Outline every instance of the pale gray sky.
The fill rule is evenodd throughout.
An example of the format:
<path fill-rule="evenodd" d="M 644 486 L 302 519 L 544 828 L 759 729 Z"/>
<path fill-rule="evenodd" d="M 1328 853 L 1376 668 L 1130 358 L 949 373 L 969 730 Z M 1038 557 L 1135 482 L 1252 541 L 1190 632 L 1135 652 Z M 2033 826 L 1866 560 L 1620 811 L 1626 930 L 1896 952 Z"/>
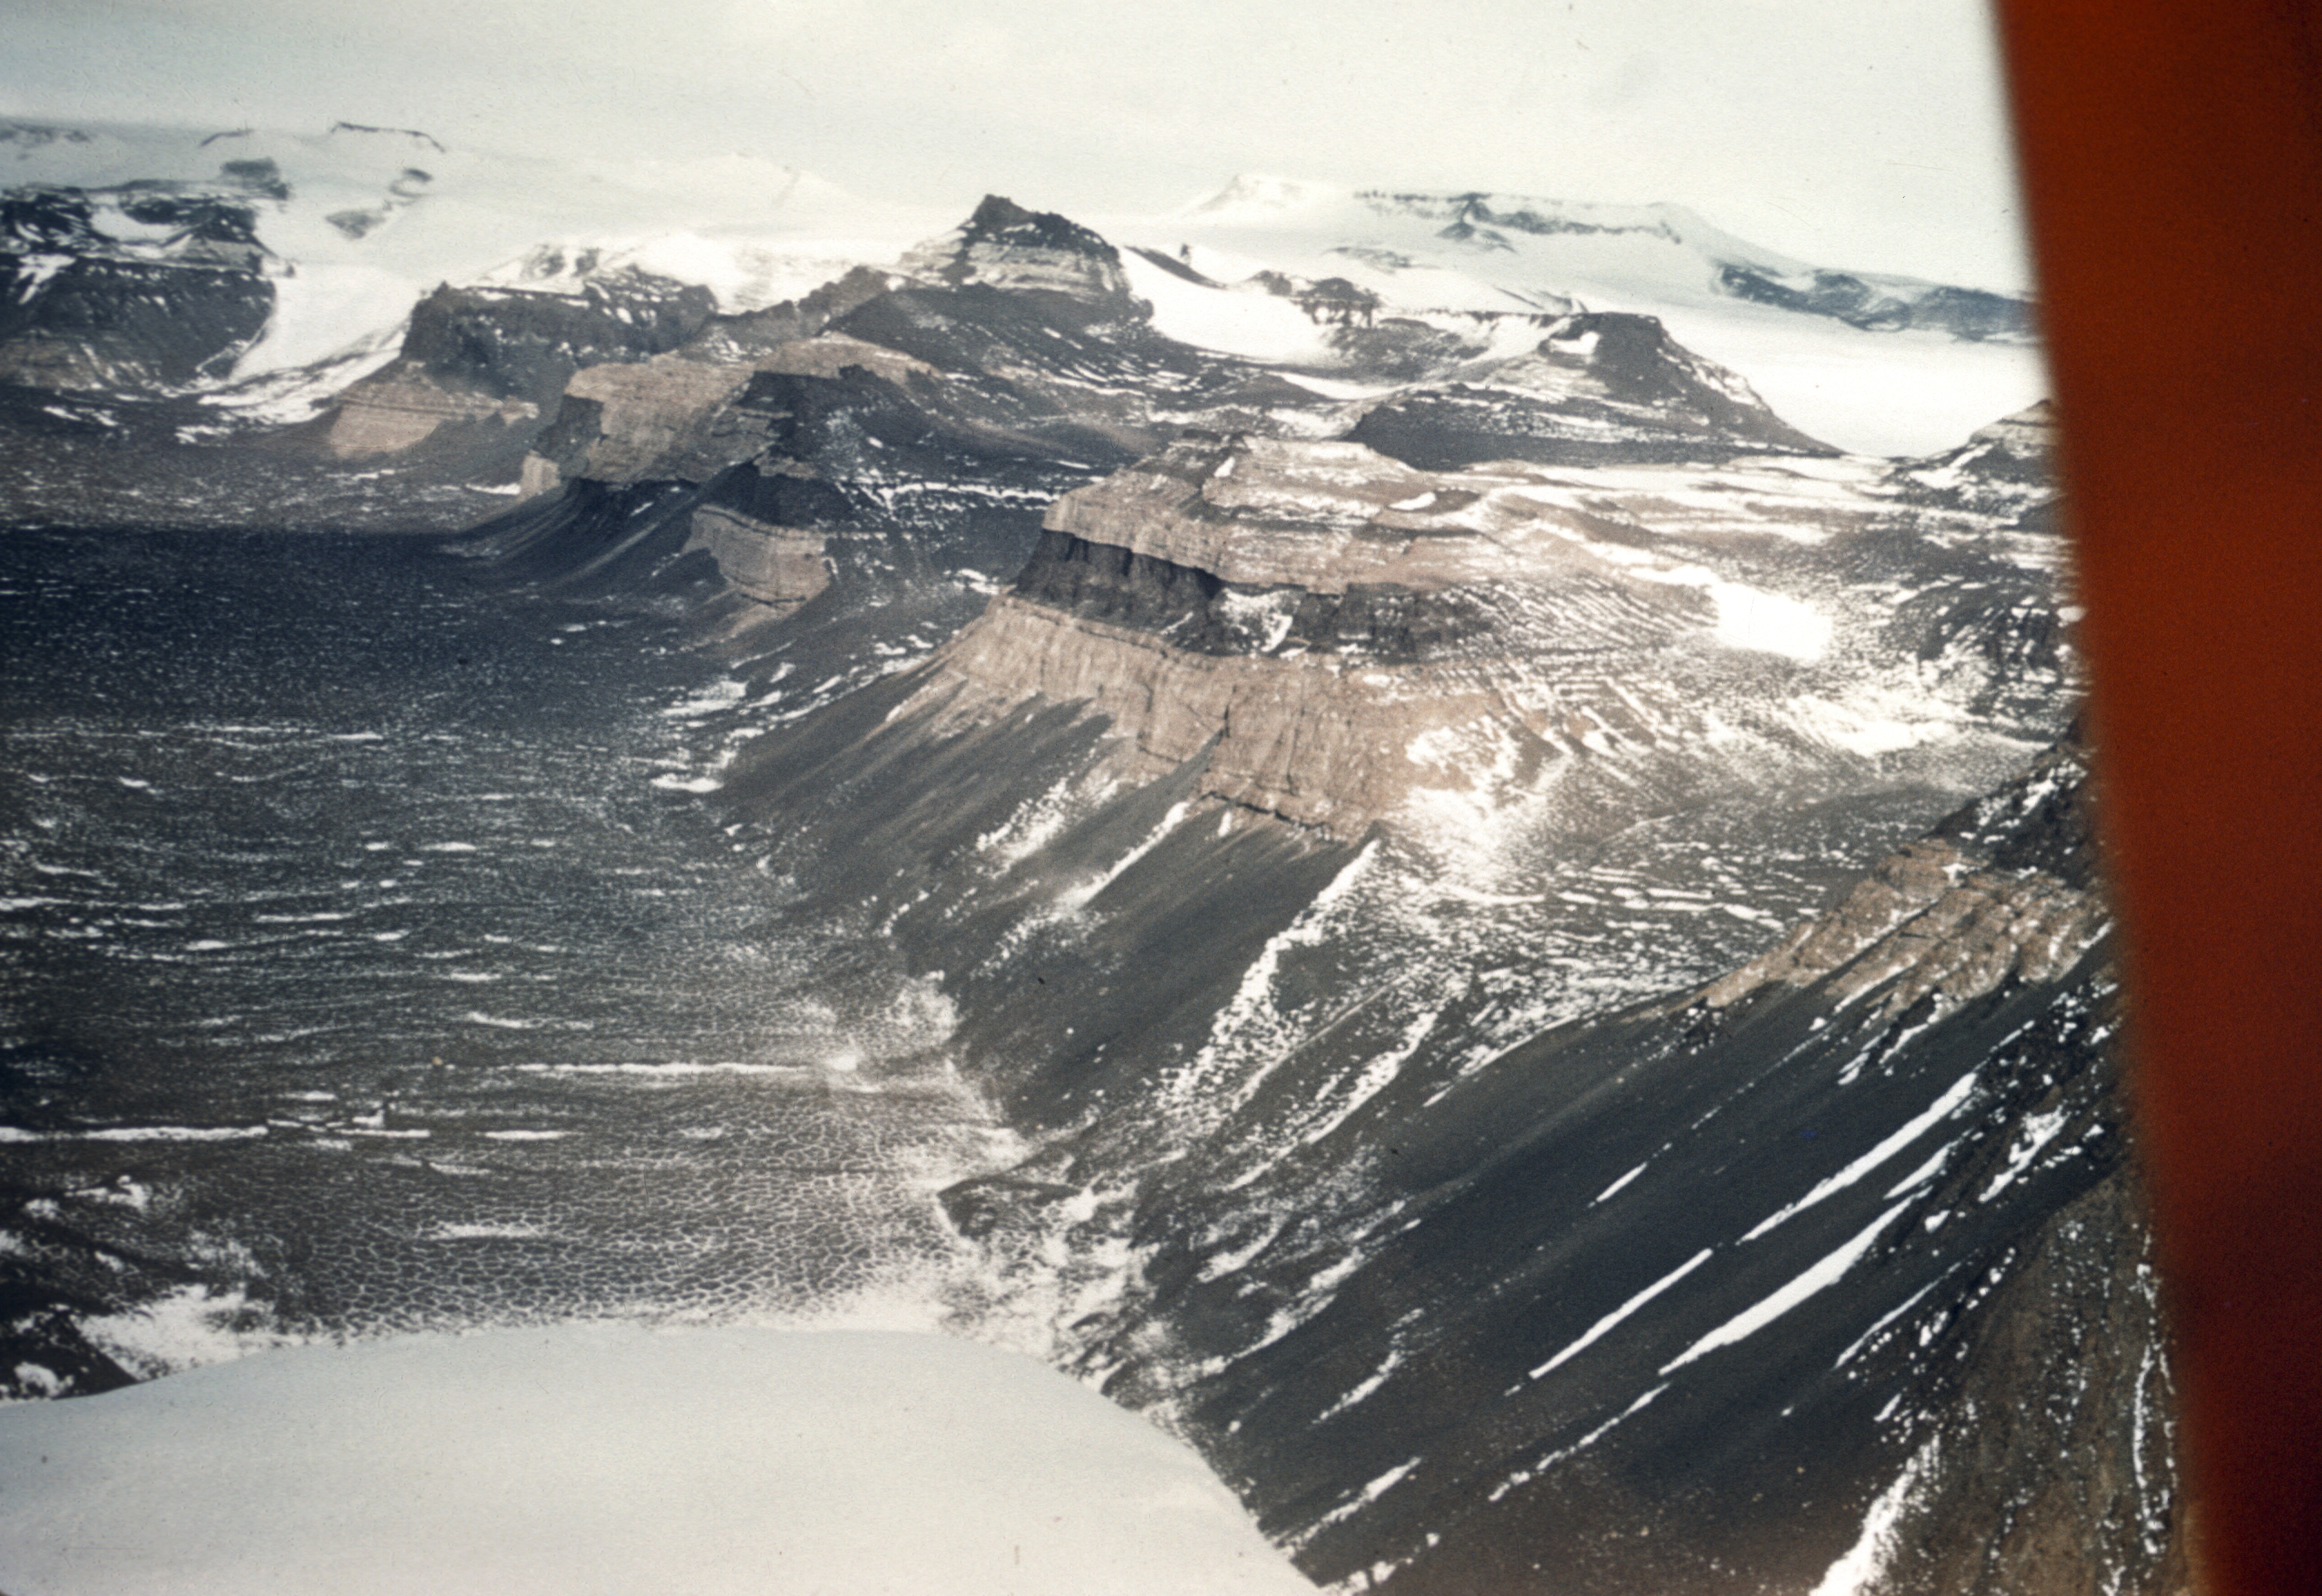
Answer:
<path fill-rule="evenodd" d="M 1357 185 L 1495 189 L 1580 200 L 1687 203 L 1737 234 L 1817 262 L 2007 288 L 2026 281 L 1988 21 L 1981 0 L 0 0 L 0 114 L 320 128 L 337 119 L 425 128 L 442 141 L 536 153 L 756 154 L 801 167 L 866 196 L 962 210 L 988 189 L 1046 209 L 1171 209 L 1243 170 Z"/>

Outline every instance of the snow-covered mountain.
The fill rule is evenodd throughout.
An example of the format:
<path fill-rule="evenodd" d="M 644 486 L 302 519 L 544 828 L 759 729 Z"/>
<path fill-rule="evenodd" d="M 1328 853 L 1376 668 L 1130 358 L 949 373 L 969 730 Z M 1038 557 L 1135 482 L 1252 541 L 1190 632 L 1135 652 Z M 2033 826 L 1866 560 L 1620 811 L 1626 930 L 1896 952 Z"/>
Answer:
<path fill-rule="evenodd" d="M 809 175 L 762 160 L 553 162 L 446 148 L 425 132 L 339 125 L 319 134 L 0 124 L 0 184 L 17 193 L 0 233 L 11 286 L 0 327 L 0 361 L 21 380 L 86 393 L 213 390 L 249 415 L 292 421 L 390 358 L 409 311 L 438 285 L 584 296 L 591 284 L 624 278 L 701 287 L 729 314 L 795 299 L 857 264 L 887 269 L 941 230 L 942 217 L 850 196 Z M 1157 330 L 1201 348 L 1328 375 L 1353 357 L 1349 382 L 1391 374 L 1390 351 L 1440 366 L 1445 351 L 1503 358 L 1531 348 L 1509 319 L 1588 311 L 1659 315 L 1680 342 L 1735 371 L 1804 433 L 1855 451 L 1923 455 L 2040 397 L 2043 382 L 2027 304 L 2009 296 L 1815 266 L 1747 243 L 1678 206 L 1604 206 L 1524 196 L 1385 193 L 1245 177 L 1174 215 L 1097 219 L 1098 229 L 1121 247 L 1120 286 L 1152 304 Z"/>
<path fill-rule="evenodd" d="M 248 297 L 271 303 L 260 325 L 222 328 L 198 370 L 156 369 L 147 386 L 219 388 L 325 364 L 336 386 L 388 360 L 412 306 L 439 284 L 522 284 L 535 290 L 579 293 L 591 274 L 627 270 L 706 287 L 726 309 L 748 310 L 802 294 L 858 260 L 889 260 L 940 219 L 857 200 L 808 173 L 745 156 L 682 164 L 654 160 L 557 162 L 447 148 L 425 132 L 338 124 L 321 133 L 0 124 L 0 185 L 17 192 L 0 233 L 0 251 L 15 269 L 3 340 L 11 347 L 66 338 L 88 324 L 58 302 L 72 283 L 57 275 L 81 256 L 148 266 L 227 264 L 187 227 L 230 233 Z M 69 235 L 40 219 L 51 214 L 78 220 Z"/>
<path fill-rule="evenodd" d="M 1473 315 L 1584 309 L 1657 315 L 1686 345 L 1743 374 L 1775 409 L 1808 433 L 1863 453 L 1930 453 L 1990 417 L 2026 406 L 2045 392 L 2032 306 L 2018 296 L 1807 263 L 1736 238 L 1679 205 L 1610 206 L 1515 195 L 1388 193 L 1245 175 L 1170 217 L 1102 219 L 1108 235 L 1147 251 L 1129 262 L 1138 290 L 1154 299 L 1159 325 L 1191 342 L 1275 356 L 1295 344 L 1298 329 L 1287 315 L 1184 290 L 1193 280 L 1263 291 L 1267 270 L 1344 282 L 1352 296 L 1403 314 Z"/>

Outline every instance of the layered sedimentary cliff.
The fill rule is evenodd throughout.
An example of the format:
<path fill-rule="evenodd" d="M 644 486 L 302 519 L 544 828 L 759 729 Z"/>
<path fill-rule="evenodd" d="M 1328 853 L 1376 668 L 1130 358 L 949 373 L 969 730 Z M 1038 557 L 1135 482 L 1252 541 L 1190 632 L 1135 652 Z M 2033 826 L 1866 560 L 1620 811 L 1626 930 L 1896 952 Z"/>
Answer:
<path fill-rule="evenodd" d="M 320 429 L 323 446 L 340 459 L 405 454 L 425 444 L 460 453 L 485 470 L 514 464 L 574 372 L 589 366 L 642 360 L 674 349 L 699 332 L 714 310 L 715 299 L 706 289 L 626 269 L 588 277 L 578 293 L 518 287 L 442 286 L 415 308 L 398 360 L 340 394 Z"/>
<path fill-rule="evenodd" d="M 1837 1566 L 1899 1593 L 1959 1575 L 2089 1591 L 2180 1588 L 2165 1362 L 2108 1043 L 2114 987 L 2076 745 L 1955 807 L 2061 726 L 2072 669 L 2053 539 L 2020 525 L 2022 501 L 1912 497 L 1878 463 L 1818 458 L 1420 470 L 1350 442 L 1193 436 L 1056 501 L 1017 581 L 931 659 L 768 736 L 736 762 L 723 798 L 810 903 L 849 903 L 946 983 L 964 1017 L 952 1045 L 1047 1142 L 1019 1170 L 947 1191 L 946 1209 L 1021 1294 L 962 1300 L 970 1323 L 1049 1317 L 1059 1359 L 1195 1437 L 1316 1577 L 1414 1591 L 1812 1590 Z M 2079 1380 L 2135 1407 L 2034 1402 Z M 1994 1401 L 2023 1410 L 2005 1436 L 1973 1418 Z M 1886 853 L 1863 879 L 1816 872 Z M 2054 1548 L 2088 1537 L 2066 1580 Z"/>
<path fill-rule="evenodd" d="M 1861 544 L 1879 511 L 1866 478 L 1737 472 L 1705 496 L 1698 481 L 1650 470 L 1610 479 L 1504 465 L 1451 473 L 1416 470 L 1354 442 L 1303 442 L 1247 437 L 1188 440 L 1054 505 L 1037 551 L 1010 593 L 937 655 L 914 706 L 942 704 L 938 723 L 1001 717 L 1026 700 L 1074 706 L 1105 721 L 1118 777 L 1145 782 L 1200 755 L 1204 795 L 1352 839 L 1375 821 L 1440 801 L 1493 806 L 1553 787 L 1576 813 L 1683 789 L 1677 765 L 1707 751 L 1727 766 L 1841 763 L 1878 740 L 1846 725 L 1845 693 L 1823 663 L 1843 657 L 1855 670 L 1900 668 L 1891 606 L 1828 574 L 1834 559 L 1870 559 Z M 1791 568 L 1782 588 L 1751 584 L 1778 545 Z"/>
<path fill-rule="evenodd" d="M 761 520 L 739 507 L 709 505 L 694 511 L 691 534 L 681 552 L 698 548 L 709 552 L 724 579 L 753 602 L 786 614 L 816 597 L 828 585 L 829 572 L 825 555 L 826 539 L 821 534 Z"/>

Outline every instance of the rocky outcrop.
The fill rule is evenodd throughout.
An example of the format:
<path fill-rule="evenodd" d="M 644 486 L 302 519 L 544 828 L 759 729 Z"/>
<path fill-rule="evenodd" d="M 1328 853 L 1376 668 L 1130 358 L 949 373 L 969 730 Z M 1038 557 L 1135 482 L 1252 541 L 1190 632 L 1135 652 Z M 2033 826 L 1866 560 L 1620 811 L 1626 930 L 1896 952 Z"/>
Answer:
<path fill-rule="evenodd" d="M 891 290 L 898 281 L 890 271 L 858 265 L 798 298 L 756 310 L 718 315 L 688 344 L 685 351 L 691 358 L 713 363 L 746 363 L 779 347 L 814 337 L 842 315 Z"/>
<path fill-rule="evenodd" d="M 1134 302 L 1117 250 L 1096 233 L 1054 213 L 1033 213 L 997 195 L 987 196 L 961 228 L 908 251 L 900 263 L 906 273 L 954 287 L 974 284 L 1017 292 L 1051 292 L 1099 300 Z"/>
<path fill-rule="evenodd" d="M 183 390 L 222 377 L 266 327 L 276 296 L 270 271 L 280 269 L 256 238 L 253 203 L 279 184 L 270 164 L 233 162 L 216 185 L 155 183 L 98 190 L 61 187 L 18 188 L 0 196 L 0 380 L 66 392 L 138 397 Z"/>
<path fill-rule="evenodd" d="M 1977 430 L 1963 445 L 1931 457 L 1900 462 L 1889 474 L 1894 491 L 1906 503 L 1986 516 L 2005 516 L 2039 530 L 2053 530 L 2041 515 L 2057 497 L 2055 469 L 2056 420 L 2052 404 L 2046 400 Z"/>
<path fill-rule="evenodd" d="M 438 453 L 461 453 L 479 470 L 513 470 L 575 372 L 588 366 L 640 360 L 676 349 L 701 329 L 716 305 L 708 290 L 632 270 L 591 276 L 578 293 L 441 286 L 415 309 L 398 360 L 338 395 L 330 416 L 319 424 L 322 447 L 339 459 L 400 454 L 431 442 Z"/>
<path fill-rule="evenodd" d="M 1802 926 L 1765 954 L 1711 984 L 1700 999 L 1713 1008 L 1724 1008 L 1774 983 L 1799 989 L 1821 982 L 1844 1004 L 1877 996 L 1877 1012 L 1891 1019 L 1909 1010 L 1936 1019 L 2007 984 L 2054 982 L 2073 967 L 2108 930 L 2110 915 L 2095 888 L 2083 753 L 2071 746 L 2045 756 L 2018 781 L 1948 818 L 1935 832 L 1884 860 L 1824 918 Z"/>
<path fill-rule="evenodd" d="M 1107 725 L 1110 768 L 1120 780 L 1148 781 L 1201 754 L 1205 795 L 1351 839 L 1376 821 L 1448 802 L 1495 806 L 1553 786 L 1577 827 L 1648 799 L 1678 802 L 1675 769 L 1715 746 L 1714 765 L 1787 764 L 1794 779 L 1815 762 L 1848 758 L 1847 743 L 1806 723 L 1816 661 L 1859 637 L 1858 670 L 1902 669 L 1890 606 L 1838 580 L 1771 594 L 1741 579 L 1763 567 L 1768 540 L 1795 535 L 1805 515 L 1837 533 L 1869 525 L 1876 498 L 1819 493 L 1805 509 L 1771 478 L 1736 490 L 1714 516 L 1678 509 L 1650 479 L 1605 492 L 1513 464 L 1454 473 L 1420 471 L 1352 442 L 1193 437 L 1060 500 L 1047 512 L 1042 543 L 1010 591 L 934 658 L 922 698 L 944 724 L 1002 718 L 1026 701 L 1077 706 Z M 1789 683 L 1775 691 L 1742 688 L 1737 671 Z M 1817 561 L 1791 548 L 1794 575 Z"/>
<path fill-rule="evenodd" d="M 698 548 L 708 551 L 725 580 L 755 602 L 788 613 L 817 596 L 828 585 L 829 574 L 825 557 L 826 539 L 820 533 L 765 523 L 733 509 L 712 506 L 694 511 L 691 534 L 681 552 Z"/>
<path fill-rule="evenodd" d="M 1654 317 L 1610 313 L 1569 315 L 1555 321 L 1531 353 L 1458 371 L 1449 382 L 1404 390 L 1367 411 L 1348 437 L 1425 470 L 1452 470 L 1491 460 L 1581 465 L 1724 460 L 1751 452 L 1812 454 L 1833 452 L 1781 421 L 1735 373 L 1684 350 Z"/>
<path fill-rule="evenodd" d="M 447 428 L 457 430 L 485 424 L 504 435 L 528 433 L 538 422 L 541 407 L 531 400 L 446 387 L 423 372 L 407 371 L 366 381 L 340 399 L 325 435 L 328 452 L 336 459 L 350 460 L 405 453 Z"/>
<path fill-rule="evenodd" d="M 1002 715 L 1031 696 L 1108 717 L 1120 739 L 1113 765 L 1124 780 L 1147 782 L 1206 751 L 1204 795 L 1348 836 L 1396 808 L 1431 772 L 1413 754 L 1427 736 L 1454 726 L 1474 729 L 1478 741 L 1507 734 L 1518 765 L 1538 765 L 1548 749 L 1521 713 L 1510 717 L 1501 686 L 1487 674 L 1454 666 L 1348 669 L 1343 662 L 1313 654 L 1283 661 L 1189 652 L 1155 643 L 1148 634 L 1067 619 L 1040 606 L 1004 596 L 940 659 L 938 681 L 967 688 L 948 705 L 953 715 Z"/>
<path fill-rule="evenodd" d="M 2036 335 L 2035 312 L 2029 300 L 1987 291 L 1930 284 L 1920 280 L 1862 276 L 1841 271 L 1806 270 L 1785 274 L 1754 264 L 1723 263 L 1714 282 L 1721 293 L 1787 310 L 1829 317 L 1866 331 L 1933 330 L 1968 340 L 2027 341 Z"/>
<path fill-rule="evenodd" d="M 1046 517 L 1047 540 L 1016 585 L 934 661 L 928 694 L 946 697 L 946 717 L 1003 716 L 1027 698 L 1080 706 L 1109 721 L 1121 777 L 1145 782 L 1203 752 L 1207 795 L 1352 838 L 1422 788 L 1476 780 L 1484 769 L 1521 780 L 1580 737 L 1647 734 L 1634 712 L 1613 699 L 1559 691 L 1526 648 L 1535 623 L 1548 619 L 1568 656 L 1652 650 L 1711 618 L 1697 591 L 1639 579 L 1588 546 L 1575 520 L 1524 497 L 1517 479 L 1453 481 L 1411 470 L 1357 445 L 1237 439 L 1190 441 L 1057 502 Z"/>
<path fill-rule="evenodd" d="M 833 318 L 891 290 L 889 275 L 859 267 L 800 299 L 750 312 L 713 316 L 677 350 L 634 364 L 608 363 L 582 368 L 568 383 L 549 424 L 524 462 L 520 481 L 527 496 L 572 479 L 615 484 L 655 481 L 705 482 L 768 445 L 767 430 L 737 412 L 737 405 L 762 372 L 834 378 L 854 367 L 894 383 L 932 369 L 862 340 L 826 332 Z"/>
<path fill-rule="evenodd" d="M 835 379 L 852 368 L 896 385 L 932 372 L 923 362 L 839 333 L 782 342 L 745 360 L 710 361 L 691 348 L 635 364 L 595 366 L 576 373 L 565 388 L 554 424 L 526 461 L 526 491 L 541 491 L 569 476 L 615 484 L 645 481 L 704 482 L 765 449 L 772 441 L 762 413 L 744 403 L 757 376 L 766 373 Z"/>

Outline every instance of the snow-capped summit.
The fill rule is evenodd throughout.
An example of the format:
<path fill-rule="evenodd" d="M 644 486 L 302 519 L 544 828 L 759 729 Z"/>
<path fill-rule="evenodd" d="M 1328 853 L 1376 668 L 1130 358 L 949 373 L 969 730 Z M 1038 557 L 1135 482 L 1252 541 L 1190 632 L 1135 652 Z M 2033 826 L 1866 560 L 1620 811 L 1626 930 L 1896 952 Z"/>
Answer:
<path fill-rule="evenodd" d="M 1510 359 L 1478 360 L 1445 382 L 1409 388 L 1368 410 L 1348 437 L 1424 470 L 1455 470 L 1489 461 L 1512 460 L 1548 463 L 1624 461 L 1723 461 L 1743 453 L 1814 454 L 1832 452 L 1827 446 L 1788 425 L 1736 374 L 1683 348 L 1655 317 L 1614 313 L 1572 315 L 1551 324 L 1534 349 Z"/>
<path fill-rule="evenodd" d="M 1180 214 L 1185 217 L 1226 220 L 1279 217 L 1333 202 L 1344 192 L 1328 186 L 1260 174 L 1239 174 L 1221 188 L 1186 205 Z"/>
<path fill-rule="evenodd" d="M 943 236 L 920 243 L 901 259 L 905 272 L 955 287 L 975 283 L 1011 290 L 1040 289 L 1086 297 L 1127 299 L 1133 296 L 1117 250 L 1098 234 L 1056 213 L 1034 213 L 1003 196 L 987 196 L 966 222 Z"/>

